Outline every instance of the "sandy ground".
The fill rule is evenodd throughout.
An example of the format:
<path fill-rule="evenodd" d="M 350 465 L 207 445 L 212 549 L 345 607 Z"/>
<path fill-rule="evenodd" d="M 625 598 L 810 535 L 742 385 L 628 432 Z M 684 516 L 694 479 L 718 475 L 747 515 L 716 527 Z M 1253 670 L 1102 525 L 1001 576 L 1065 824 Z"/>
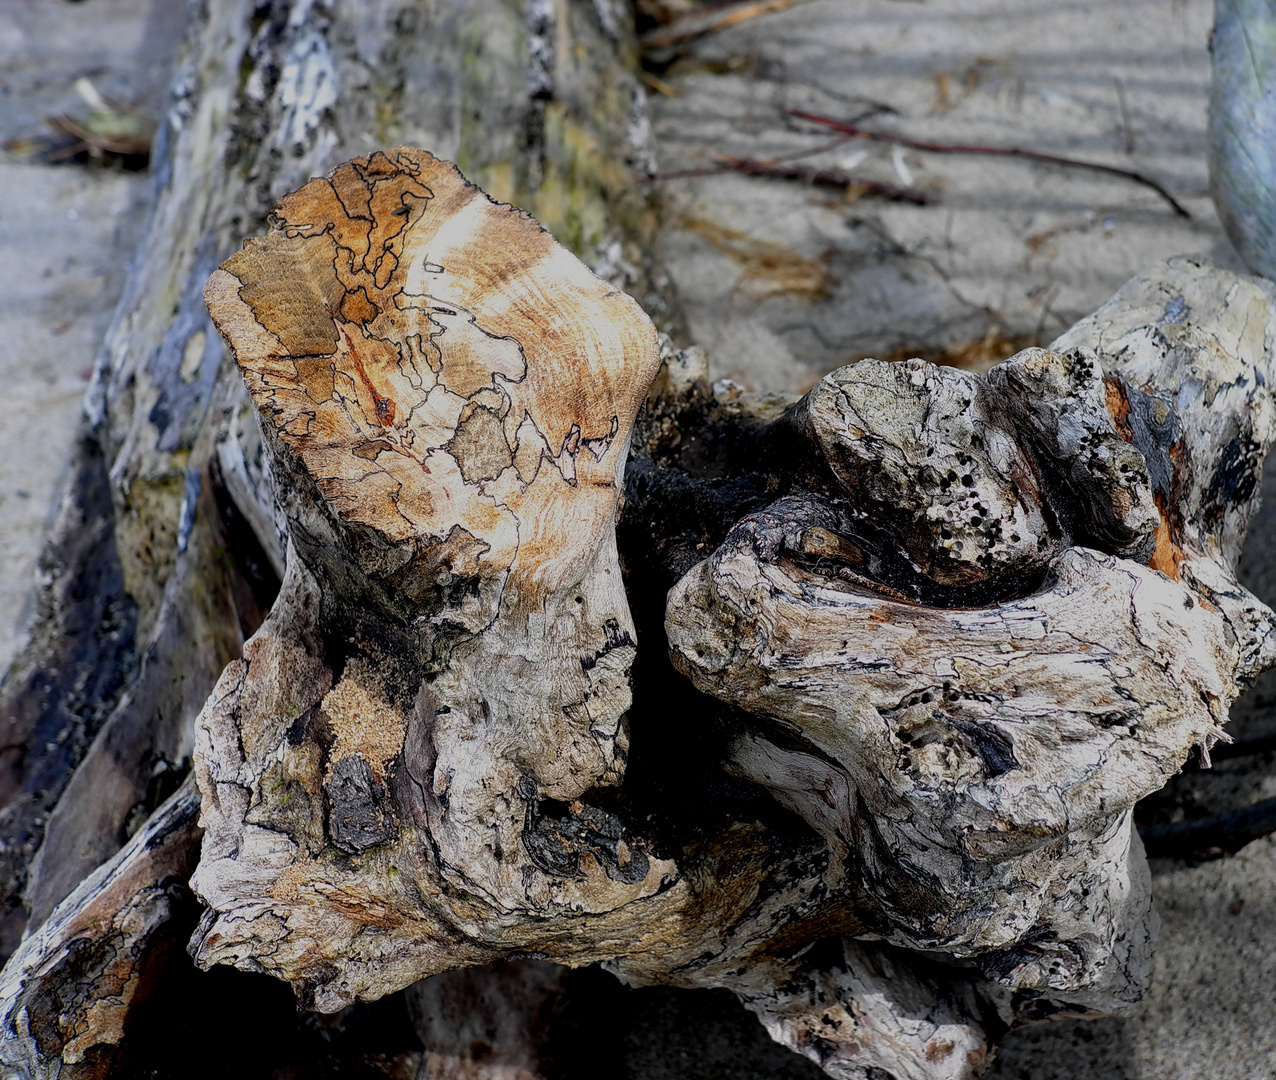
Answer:
<path fill-rule="evenodd" d="M 797 161 L 923 192 L 937 202 L 924 208 L 865 196 L 853 201 L 799 184 L 731 174 L 664 182 L 674 208 L 664 250 L 685 304 L 693 337 L 710 351 L 714 375 L 736 379 L 750 389 L 789 389 L 861 355 L 937 354 L 989 336 L 1046 342 L 1103 301 L 1138 269 L 1175 253 L 1202 252 L 1228 264 L 1234 260 L 1208 198 L 1204 145 L 1212 5 L 1206 0 L 1125 0 L 1121 4 L 1003 0 L 813 0 L 712 36 L 661 75 L 670 93 L 651 98 L 659 168 L 663 173 L 715 165 L 723 155 L 762 159 L 816 148 L 833 133 L 791 116 L 794 109 L 846 120 L 877 110 L 865 125 L 932 142 L 1020 147 L 1138 170 L 1160 180 L 1193 215 L 1178 217 L 1155 192 L 1124 179 L 1005 158 L 934 154 L 857 140 Z"/>
<path fill-rule="evenodd" d="M 662 71 L 650 101 L 661 172 L 714 166 L 722 154 L 758 158 L 807 150 L 828 138 L 788 115 L 795 107 L 847 120 L 875 110 L 866 123 L 930 141 L 1023 146 L 1137 169 L 1161 180 L 1192 214 L 1184 220 L 1153 192 L 1126 180 L 1013 160 L 946 156 L 850 141 L 804 161 L 924 192 L 934 204 L 918 207 L 734 174 L 664 181 L 671 209 L 662 252 L 681 292 L 692 337 L 710 351 L 713 376 L 757 389 L 804 388 L 831 367 L 868 354 L 995 359 L 1021 344 L 1050 339 L 1150 262 L 1181 252 L 1201 252 L 1235 266 L 1208 199 L 1203 151 L 1211 5 L 1207 0 L 1128 0 L 1100 3 L 1029 0 L 809 0 L 703 40 Z M 149 196 L 146 177 L 39 165 L 0 154 L 0 369 L 9 402 L 0 431 L 0 669 L 19 647 L 30 609 L 40 532 L 55 500 L 88 369 L 123 284 Z M 1276 1077 L 1276 843 L 1264 840 L 1226 861 L 1153 866 L 1162 925 L 1155 989 L 1132 1018 L 1041 1027 L 1012 1034 L 991 1076 L 1024 1080 L 1225 1080 Z M 183 6 L 173 0 L 4 0 L 0 5 L 0 140 L 36 132 L 49 112 L 80 108 L 71 84 L 87 74 L 102 92 L 157 109 Z M 1180 778 L 1175 803 L 1217 811 L 1276 793 L 1271 755 Z M 1246 550 L 1246 573 L 1268 603 L 1276 601 L 1276 564 L 1270 547 L 1276 516 L 1270 510 Z M 634 1076 L 707 1077 L 686 1041 L 634 1061 Z M 1249 734 L 1271 734 L 1275 680 L 1238 705 L 1235 724 Z M 754 1055 L 721 1074 L 742 1077 L 806 1074 Z"/>
<path fill-rule="evenodd" d="M 42 532 L 52 511 L 79 420 L 80 404 L 93 362 L 124 284 L 149 206 L 151 183 L 146 174 L 33 164 L 20 154 L 0 152 L 0 376 L 5 389 L 5 407 L 0 429 L 0 671 L 21 647 L 33 611 L 34 585 Z M 184 5 L 176 0 L 4 0 L 0 5 L 0 143 L 46 134 L 44 117 L 65 113 L 84 115 L 87 105 L 74 88 L 75 80 L 88 77 L 99 92 L 156 114 L 167 86 L 169 61 L 183 23 Z"/>

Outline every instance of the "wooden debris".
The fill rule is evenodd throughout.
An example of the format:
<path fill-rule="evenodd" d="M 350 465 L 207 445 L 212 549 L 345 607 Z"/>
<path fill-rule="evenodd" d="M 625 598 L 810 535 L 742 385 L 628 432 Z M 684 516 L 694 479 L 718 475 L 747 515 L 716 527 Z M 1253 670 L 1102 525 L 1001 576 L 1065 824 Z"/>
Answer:
<path fill-rule="evenodd" d="M 706 219 L 687 215 L 679 219 L 684 228 L 700 236 L 717 250 L 740 264 L 743 268 L 740 284 L 761 297 L 776 295 L 789 295 L 816 302 L 828 295 L 833 283 L 829 272 L 821 262 L 779 245 L 773 244 Z"/>
<path fill-rule="evenodd" d="M 1233 569 L 1275 426 L 1272 286 L 1185 258 L 1148 272 L 1046 350 L 1030 349 L 983 374 L 867 360 L 832 373 L 799 401 L 716 400 L 697 355 L 665 352 L 637 303 L 587 270 L 524 214 L 487 196 L 430 154 L 405 148 L 353 160 L 280 201 L 270 229 L 214 272 L 205 295 L 251 393 L 287 531 L 284 583 L 269 616 L 223 673 L 196 725 L 195 767 L 204 837 L 191 887 L 206 909 L 190 945 L 198 964 L 225 963 L 289 980 L 303 1005 L 328 1012 L 469 966 L 533 959 L 573 965 L 605 961 L 628 982 L 731 988 L 776 1038 L 838 1075 L 964 1080 L 982 1071 L 1001 1025 L 1129 1008 L 1150 978 L 1151 892 L 1130 809 L 1198 748 L 1209 751 L 1240 685 L 1276 660 L 1275 616 L 1236 583 Z M 24 1069 L 45 1076 L 68 1047 L 57 1001 L 22 990 L 69 936 L 95 944 L 132 908 L 127 888 L 168 835 L 189 860 L 194 829 L 159 831 L 165 812 L 55 910 L 42 939 L 0 978 Z M 75 1052 L 117 1042 L 131 997 L 70 1026 Z M 487 978 L 460 974 L 412 991 L 445 1011 Z M 426 1030 L 436 1075 L 466 1075 L 467 1054 Z M 164 911 L 136 925 L 143 944 L 176 920 Z M 510 1075 L 529 1071 L 534 1054 L 510 1044 Z M 67 921 L 69 911 L 96 911 L 93 929 Z M 528 982 L 528 1003 L 554 979 Z"/>
<path fill-rule="evenodd" d="M 169 951 L 181 949 L 198 910 L 186 885 L 199 850 L 198 797 L 193 781 L 187 781 L 113 858 L 84 879 L 36 932 L 26 938 L 0 975 L 0 1062 L 7 1074 L 42 1080 L 79 1080 L 109 1075 L 114 1052 L 125 1035 L 131 1009 L 150 991 Z"/>
<path fill-rule="evenodd" d="M 713 556 L 688 570 L 670 594 L 665 622 L 675 662 L 701 690 L 736 707 L 729 766 L 797 813 L 828 846 L 819 869 L 797 852 L 759 851 L 731 829 L 694 853 L 654 841 L 604 790 L 626 785 L 634 630 L 610 534 L 629 426 L 656 367 L 655 338 L 634 304 L 589 275 L 522 215 L 487 198 L 429 155 L 402 149 L 353 162 L 280 202 L 275 229 L 213 274 L 207 296 L 259 407 L 292 538 L 288 577 L 270 618 L 223 677 L 200 722 L 196 755 L 207 837 L 193 885 L 210 910 L 192 946 L 200 964 L 228 962 L 275 972 L 325 1011 L 455 967 L 534 953 L 569 964 L 609 958 L 631 980 L 732 987 L 790 1046 L 837 1045 L 838 1061 L 930 1077 L 971 1075 L 986 1047 L 976 997 L 1018 1020 L 1060 1009 L 1103 1012 L 1136 1002 L 1150 975 L 1148 878 L 1131 831 L 1131 805 L 1217 737 L 1239 684 L 1273 661 L 1272 616 L 1230 576 L 1258 465 L 1273 434 L 1270 374 L 1271 299 L 1258 284 L 1185 260 L 1133 285 L 1049 351 L 1031 350 L 979 376 L 924 365 L 863 363 L 834 373 L 781 418 L 732 437 L 770 506 L 722 505 Z M 900 1029 L 898 1007 L 837 1037 L 811 1005 L 872 998 L 855 962 L 796 967 L 777 940 L 810 946 L 834 925 L 970 961 L 983 978 L 917 993 L 975 996 L 934 1027 Z M 630 500 L 658 530 L 665 498 L 678 470 L 671 460 L 658 484 Z M 664 547 L 647 563 L 666 576 L 679 559 Z M 1218 386 L 1208 413 L 1196 406 L 1200 379 Z M 1216 478 L 1248 446 L 1230 488 Z M 1147 566 L 1171 550 L 1172 577 Z M 713 462 L 711 423 L 696 461 Z"/>
<path fill-rule="evenodd" d="M 38 149 L 41 159 L 49 163 L 72 159 L 84 153 L 91 161 L 101 164 L 112 158 L 132 167 L 144 167 L 148 161 L 157 126 L 155 122 L 127 105 L 104 97 L 88 78 L 80 78 L 74 86 L 91 110 L 87 116 L 77 117 L 63 115 L 47 118 L 50 127 L 70 138 L 57 144 Z"/>
<path fill-rule="evenodd" d="M 1217 0 L 1210 49 L 1212 68 L 1207 147 L 1211 192 L 1217 213 L 1233 245 L 1251 271 L 1270 277 L 1276 274 L 1276 203 L 1273 197 L 1273 176 L 1276 170 L 1276 67 L 1272 60 L 1276 36 L 1276 12 L 1268 5 L 1242 0 Z"/>
<path fill-rule="evenodd" d="M 1176 822 L 1142 827 L 1139 831 L 1148 858 L 1208 858 L 1234 854 L 1250 843 L 1276 831 L 1276 798 L 1262 800 L 1234 811 Z"/>
<path fill-rule="evenodd" d="M 794 6 L 803 0 L 746 0 L 742 2 L 715 5 L 689 13 L 669 24 L 643 36 L 639 43 L 645 54 L 681 45 L 763 15 L 784 10 Z"/>
<path fill-rule="evenodd" d="M 1274 332 L 1271 286 L 1185 258 L 1136 280 L 1046 351 L 1030 350 L 977 378 L 915 362 L 887 370 L 869 360 L 831 374 L 775 426 L 776 447 L 807 446 L 807 480 L 737 523 L 710 559 L 693 567 L 670 593 L 666 624 L 676 663 L 700 688 L 753 714 L 734 744 L 736 767 L 810 822 L 896 920 L 888 941 L 970 957 L 992 978 L 1090 1009 L 1136 999 L 1149 974 L 1147 875 L 1131 842 L 1131 806 L 1177 771 L 1195 745 L 1207 750 L 1220 737 L 1230 701 L 1276 654 L 1275 616 L 1234 580 L 1241 530 L 1255 503 L 1254 471 L 1272 443 L 1271 348 Z M 1048 509 L 1049 525 L 1008 503 L 1008 493 Z M 1012 941 L 1030 924 L 1038 953 Z"/>
<path fill-rule="evenodd" d="M 194 885 L 212 911 L 196 945 L 199 963 L 247 962 L 280 919 L 286 934 L 254 961 L 298 982 L 322 1009 L 406 985 L 432 970 L 452 967 L 448 939 L 473 959 L 494 958 L 517 940 L 539 949 L 541 931 L 508 922 L 500 913 L 580 907 L 598 919 L 665 888 L 677 877 L 672 865 L 626 842 L 619 821 L 598 809 L 546 812 L 545 801 L 566 806 L 623 775 L 633 635 L 611 531 L 629 426 L 659 362 L 654 330 L 633 300 L 597 279 L 526 216 L 467 185 L 452 167 L 418 151 L 400 150 L 352 162 L 279 203 L 276 230 L 227 261 L 207 286 L 210 311 L 230 342 L 261 415 L 292 532 L 293 553 L 280 599 L 241 663 L 230 666 L 198 728 L 196 758 L 209 834 Z M 402 942 L 397 961 L 374 960 L 360 905 L 372 903 L 375 924 Z M 315 981 L 318 942 L 333 975 Z M 251 816 L 239 792 L 254 775 Z"/>
<path fill-rule="evenodd" d="M 843 170 L 789 164 L 783 158 L 766 160 L 721 156 L 719 166 L 696 168 L 649 174 L 641 179 L 646 183 L 654 183 L 677 179 L 714 175 L 729 172 L 736 172 L 765 178 L 795 181 L 812 186 L 838 189 L 844 192 L 848 201 L 867 195 L 918 205 L 931 205 L 935 200 L 923 192 L 857 177 Z"/>

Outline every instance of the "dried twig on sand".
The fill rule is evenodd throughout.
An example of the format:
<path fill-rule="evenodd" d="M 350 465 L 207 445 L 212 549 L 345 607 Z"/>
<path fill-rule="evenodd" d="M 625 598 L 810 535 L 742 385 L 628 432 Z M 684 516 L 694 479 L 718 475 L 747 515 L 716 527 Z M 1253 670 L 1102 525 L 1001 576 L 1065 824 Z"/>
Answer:
<path fill-rule="evenodd" d="M 853 137 L 863 138 L 932 153 L 1008 156 L 1049 164 L 1100 172 L 1121 177 L 1148 187 L 1165 200 L 1178 215 L 1190 219 L 1191 213 L 1159 182 L 1134 170 L 1016 147 L 998 147 L 975 144 L 947 144 L 915 139 L 890 133 L 870 131 L 851 124 L 802 110 L 789 110 L 792 116 L 825 126 Z"/>
<path fill-rule="evenodd" d="M 1270 798 L 1231 812 L 1185 821 L 1142 827 L 1139 832 L 1149 858 L 1177 858 L 1208 857 L 1235 853 L 1248 844 L 1276 831 L 1276 798 Z"/>
<path fill-rule="evenodd" d="M 916 190 L 859 178 L 843 170 L 786 164 L 783 158 L 760 160 L 722 155 L 718 159 L 719 165 L 649 174 L 642 178 L 643 182 L 650 183 L 735 172 L 767 178 L 796 181 L 813 186 L 839 189 L 845 192 L 849 200 L 869 195 L 916 205 L 929 205 L 936 202 L 931 196 Z"/>
<path fill-rule="evenodd" d="M 753 284 L 760 298 L 778 295 L 787 295 L 815 301 L 825 298 L 829 293 L 832 283 L 831 275 L 821 262 L 779 245 L 758 239 L 747 234 L 701 218 L 685 216 L 679 219 L 682 226 L 700 236 L 717 250 L 740 264 L 744 268 L 739 285 Z"/>

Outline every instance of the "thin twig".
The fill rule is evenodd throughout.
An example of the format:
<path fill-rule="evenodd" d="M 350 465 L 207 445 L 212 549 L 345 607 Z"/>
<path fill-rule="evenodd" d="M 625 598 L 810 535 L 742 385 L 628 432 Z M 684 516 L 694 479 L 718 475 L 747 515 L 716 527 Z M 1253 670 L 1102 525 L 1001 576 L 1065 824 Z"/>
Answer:
<path fill-rule="evenodd" d="M 1276 832 L 1276 798 L 1263 800 L 1233 812 L 1169 824 L 1143 827 L 1139 831 L 1148 857 L 1179 858 L 1222 852 L 1234 854 L 1250 842 Z"/>
<path fill-rule="evenodd" d="M 643 52 L 680 45 L 764 14 L 781 11 L 798 3 L 803 0 L 752 0 L 744 3 L 732 4 L 723 8 L 721 16 L 703 23 L 704 14 L 699 12 L 677 21 L 669 28 L 642 39 L 640 43 Z M 679 22 L 693 22 L 697 24 L 682 30 L 677 29 Z"/>
<path fill-rule="evenodd" d="M 1123 130 L 1125 151 L 1128 155 L 1133 153 L 1135 146 L 1134 135 L 1123 83 L 1119 77 L 1113 76 L 1113 80 L 1117 95 Z"/>
<path fill-rule="evenodd" d="M 858 189 L 858 193 L 873 195 L 894 201 L 908 202 L 917 205 L 930 205 L 935 201 L 924 193 L 855 177 L 841 170 L 815 168 L 780 164 L 784 159 L 780 158 L 763 161 L 723 156 L 719 158 L 720 165 L 648 174 L 639 179 L 644 183 L 656 183 L 669 180 L 708 176 L 734 172 L 774 179 L 796 181 L 815 186 L 847 190 Z"/>
<path fill-rule="evenodd" d="M 1163 198 L 1178 215 L 1191 220 L 1190 212 L 1157 181 L 1136 171 L 1100 163 L 1076 159 L 1015 147 L 998 147 L 979 145 L 944 144 L 914 139 L 894 134 L 872 131 L 816 114 L 797 109 L 789 111 L 791 115 L 841 132 L 848 135 L 935 153 L 1008 156 L 1044 163 L 1100 172 L 1125 178 L 1150 188 Z"/>
<path fill-rule="evenodd" d="M 76 138 L 85 146 L 99 151 L 123 155 L 139 156 L 149 152 L 151 142 L 149 137 L 132 133 L 114 134 L 93 132 L 66 115 L 47 118 L 48 123 L 57 130 Z"/>
<path fill-rule="evenodd" d="M 801 182 L 814 186 L 845 189 L 858 189 L 864 194 L 870 194 L 890 200 L 911 203 L 915 205 L 930 205 L 935 201 L 925 194 L 915 190 L 857 178 L 842 170 L 813 168 L 809 166 L 785 165 L 747 159 L 731 158 L 722 160 L 725 168 L 750 175 Z"/>
<path fill-rule="evenodd" d="M 679 92 L 667 82 L 644 70 L 639 72 L 639 77 L 645 85 L 668 97 L 673 98 L 680 96 Z"/>
<path fill-rule="evenodd" d="M 1214 762 L 1258 755 L 1264 753 L 1276 751 L 1276 735 L 1245 740 L 1240 740 L 1230 744 L 1221 743 L 1213 747 L 1210 752 L 1211 757 Z"/>

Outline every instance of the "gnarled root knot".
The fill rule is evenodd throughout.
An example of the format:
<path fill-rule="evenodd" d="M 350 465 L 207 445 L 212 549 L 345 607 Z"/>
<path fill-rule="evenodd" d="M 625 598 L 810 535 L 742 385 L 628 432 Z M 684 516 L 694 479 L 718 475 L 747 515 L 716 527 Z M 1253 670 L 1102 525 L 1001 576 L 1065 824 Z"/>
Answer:
<path fill-rule="evenodd" d="M 1145 862 L 1131 826 L 1131 806 L 1219 737 L 1237 689 L 1276 658 L 1272 614 L 1235 581 L 1234 567 L 1273 430 L 1273 298 L 1270 285 L 1180 258 L 1141 277 L 1048 349 L 1027 350 L 980 377 L 915 361 L 842 367 L 789 407 L 714 400 L 692 351 L 662 359 L 654 327 L 631 299 L 595 277 L 523 213 L 491 200 L 430 154 L 403 148 L 353 161 L 281 201 L 269 236 L 251 241 L 210 278 L 205 296 L 254 400 L 289 534 L 286 574 L 275 608 L 219 682 L 197 722 L 195 768 L 204 837 L 191 888 L 206 909 L 190 946 L 198 964 L 228 963 L 291 981 L 305 1005 L 329 1011 L 453 970 L 498 961 L 604 962 L 629 982 L 732 988 L 775 1036 L 837 1077 L 959 1080 L 983 1069 L 1001 1023 L 1116 1010 L 1138 999 L 1148 978 L 1152 916 Z M 77 1053 L 118 1040 L 128 996 L 106 1005 L 59 973 L 90 911 L 116 951 L 145 950 L 159 918 L 111 920 L 113 882 L 142 897 L 199 842 L 187 818 L 170 855 L 136 841 L 65 902 L 0 983 L 0 1060 L 55 1076 L 41 1004 L 76 995 L 78 1021 L 58 1038 Z M 496 981 L 524 979 L 528 1010 L 556 985 L 553 968 L 511 966 Z M 468 976 L 414 991 L 417 1002 L 467 1000 Z M 433 1031 L 432 1069 L 467 1069 L 445 1032 Z M 511 1035 L 510 1070 L 535 1058 Z"/>
<path fill-rule="evenodd" d="M 675 664 L 703 691 L 739 707 L 730 765 L 805 819 L 831 846 L 830 884 L 847 876 L 881 906 L 887 941 L 972 961 L 1003 993 L 1008 1019 L 1037 1016 L 1045 1005 L 1106 1013 L 1138 1000 L 1150 975 L 1151 910 L 1146 865 L 1131 823 L 1131 807 L 1180 768 L 1194 746 L 1207 758 L 1239 689 L 1276 657 L 1272 612 L 1236 582 L 1234 569 L 1259 467 L 1273 440 L 1271 286 L 1183 258 L 1137 279 L 1048 350 L 1029 349 L 979 376 L 925 364 L 866 361 L 836 370 L 769 428 L 770 445 L 805 464 L 777 501 L 740 519 L 713 554 L 686 573 L 669 595 L 666 624 Z"/>

